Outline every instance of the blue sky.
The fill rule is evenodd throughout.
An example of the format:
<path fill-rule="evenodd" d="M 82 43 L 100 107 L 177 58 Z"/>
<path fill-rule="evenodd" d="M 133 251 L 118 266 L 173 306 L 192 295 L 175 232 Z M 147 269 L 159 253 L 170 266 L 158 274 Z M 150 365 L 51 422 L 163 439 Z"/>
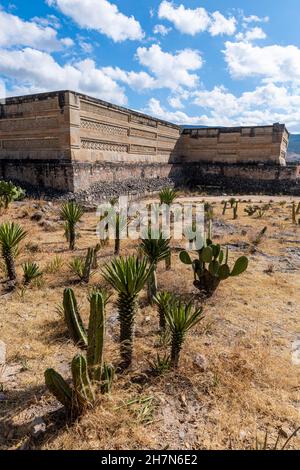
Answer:
<path fill-rule="evenodd" d="M 290 131 L 300 133 L 300 39 L 299 28 L 300 0 L 288 0 L 284 2 L 265 0 L 240 1 L 236 0 L 69 0 L 0 0 L 0 93 L 7 96 L 62 89 L 73 89 L 177 123 L 211 125 L 257 125 L 280 121 L 286 123 Z"/>

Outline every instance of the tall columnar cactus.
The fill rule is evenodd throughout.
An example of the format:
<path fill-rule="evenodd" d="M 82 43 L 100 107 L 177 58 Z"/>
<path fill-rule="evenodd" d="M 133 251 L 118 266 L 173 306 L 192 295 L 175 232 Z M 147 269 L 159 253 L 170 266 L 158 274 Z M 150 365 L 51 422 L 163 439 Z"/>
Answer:
<path fill-rule="evenodd" d="M 297 216 L 300 215 L 300 203 L 299 201 L 298 206 L 293 200 L 292 207 L 292 220 L 294 224 L 300 224 L 300 216 L 298 220 L 297 221 Z"/>
<path fill-rule="evenodd" d="M 113 260 L 110 265 L 105 265 L 102 272 L 105 279 L 118 293 L 118 310 L 120 326 L 120 342 L 121 368 L 126 368 L 130 366 L 132 362 L 134 329 L 135 319 L 137 308 L 137 295 L 141 291 L 152 272 L 152 266 L 148 267 L 148 262 L 146 258 L 140 259 L 134 256 L 126 257 Z"/>
<path fill-rule="evenodd" d="M 77 354 L 73 359 L 71 365 L 71 369 L 73 381 L 74 388 L 76 396 L 78 407 L 84 407 L 91 406 L 95 400 L 95 388 L 89 375 L 88 369 L 87 360 L 84 356 Z"/>
<path fill-rule="evenodd" d="M 86 348 L 88 344 L 87 333 L 80 315 L 78 307 L 76 298 L 73 290 L 69 288 L 65 290 L 63 296 L 63 308 L 65 321 L 67 325 L 69 333 L 75 344 L 82 348 Z"/>
<path fill-rule="evenodd" d="M 180 354 L 187 332 L 200 321 L 204 318 L 203 312 L 202 308 L 198 309 L 194 309 L 192 303 L 185 304 L 180 301 L 173 300 L 171 301 L 167 310 L 166 311 L 166 319 L 171 332 L 172 337 L 171 356 L 171 362 L 174 368 L 178 368 Z"/>
<path fill-rule="evenodd" d="M 95 257 L 95 249 L 93 248 L 88 248 L 83 271 L 82 281 L 88 284 L 90 279 L 92 267 Z"/>
<path fill-rule="evenodd" d="M 238 213 L 239 201 L 236 201 L 233 207 L 233 218 L 235 221 L 238 217 Z"/>
<path fill-rule="evenodd" d="M 228 201 L 224 201 L 223 204 L 222 216 L 223 214 L 224 216 L 228 207 Z"/>
<path fill-rule="evenodd" d="M 219 244 L 215 244 L 209 239 L 207 239 L 205 244 L 201 249 L 197 251 L 198 255 L 198 259 L 192 260 L 188 252 L 183 250 L 180 254 L 180 259 L 184 264 L 192 266 L 194 273 L 194 286 L 198 288 L 201 291 L 205 292 L 207 296 L 211 296 L 217 288 L 220 282 L 229 278 L 237 276 L 243 273 L 248 268 L 248 259 L 246 256 L 242 256 L 236 260 L 233 269 L 230 269 L 228 262 L 228 247 L 224 251 Z"/>
<path fill-rule="evenodd" d="M 71 364 L 71 368 L 73 383 L 72 389 L 63 378 L 54 369 L 47 369 L 45 373 L 45 381 L 48 388 L 59 401 L 66 407 L 67 411 L 75 414 L 79 414 L 86 408 L 92 406 L 95 401 L 97 389 L 102 393 L 107 393 L 111 390 L 115 372 L 113 366 L 103 362 L 104 341 L 105 331 L 105 306 L 108 298 L 105 292 L 94 292 L 90 298 L 90 315 L 88 335 L 88 342 L 85 338 L 87 346 L 87 357 L 79 354 L 74 357 Z M 73 291 L 70 289 L 65 291 L 65 301 L 68 308 L 71 312 L 68 318 L 71 317 L 70 323 L 72 332 L 75 329 L 75 337 L 77 337 L 80 323 L 80 335 L 82 332 L 82 323 L 78 313 L 76 301 Z M 74 321 L 77 326 L 74 329 Z"/>
<path fill-rule="evenodd" d="M 104 348 L 105 326 L 105 312 L 106 298 L 105 294 L 99 292 L 92 295 L 90 301 L 90 314 L 88 332 L 88 339 L 87 358 L 89 373 L 93 381 L 100 382 L 102 376 L 103 354 Z"/>
<path fill-rule="evenodd" d="M 173 299 L 173 295 L 171 293 L 167 292 L 160 292 L 153 299 L 158 308 L 159 318 L 159 325 L 162 332 L 166 329 L 166 312 L 172 299 Z"/>

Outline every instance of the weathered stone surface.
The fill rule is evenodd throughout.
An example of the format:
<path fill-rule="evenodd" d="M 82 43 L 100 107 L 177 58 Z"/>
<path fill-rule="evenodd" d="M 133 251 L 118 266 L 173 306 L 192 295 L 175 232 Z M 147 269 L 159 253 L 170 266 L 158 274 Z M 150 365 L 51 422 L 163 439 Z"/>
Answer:
<path fill-rule="evenodd" d="M 212 186 L 228 190 L 255 192 L 260 191 L 299 194 L 300 167 L 284 167 L 289 134 L 283 125 L 230 128 L 205 128 L 181 130 L 179 126 L 124 108 L 74 92 L 62 91 L 20 97 L 8 98 L 4 104 L 0 104 L 0 178 L 16 181 L 28 188 L 38 189 L 40 194 L 53 191 L 76 193 L 86 192 L 89 199 L 94 188 L 98 197 L 112 194 L 141 193 L 155 191 L 167 184 L 199 186 L 205 188 Z"/>

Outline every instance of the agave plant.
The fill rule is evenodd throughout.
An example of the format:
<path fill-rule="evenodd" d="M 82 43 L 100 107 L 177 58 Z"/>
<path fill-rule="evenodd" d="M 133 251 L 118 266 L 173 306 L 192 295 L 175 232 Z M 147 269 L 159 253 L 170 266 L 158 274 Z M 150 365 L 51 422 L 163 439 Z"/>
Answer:
<path fill-rule="evenodd" d="M 76 227 L 78 223 L 82 217 L 84 213 L 83 208 L 74 201 L 68 201 L 62 205 L 60 213 L 61 218 L 65 221 L 65 234 L 66 238 L 69 243 L 69 250 L 75 250 L 76 232 Z"/>
<path fill-rule="evenodd" d="M 7 222 L 0 225 L 0 243 L 2 254 L 6 267 L 8 277 L 10 281 L 15 281 L 16 279 L 15 259 L 17 252 L 19 244 L 26 236 L 27 234 L 20 225 L 12 222 Z"/>
<path fill-rule="evenodd" d="M 22 265 L 23 273 L 23 279 L 24 285 L 28 285 L 34 280 L 42 276 L 42 272 L 39 267 L 37 263 L 33 262 L 27 262 Z"/>
<path fill-rule="evenodd" d="M 3 202 L 4 208 L 7 209 L 10 203 L 13 201 L 19 200 L 25 196 L 25 191 L 21 188 L 17 186 L 13 183 L 12 182 L 0 181 L 0 198 Z"/>
<path fill-rule="evenodd" d="M 144 286 L 153 269 L 152 266 L 148 267 L 148 262 L 147 258 L 139 259 L 135 256 L 131 256 L 126 258 L 119 258 L 112 261 L 110 265 L 106 264 L 102 271 L 105 279 L 118 293 L 118 311 L 120 326 L 120 343 L 121 367 L 126 368 L 130 366 L 132 361 L 134 326 L 137 309 L 137 296 Z"/>
<path fill-rule="evenodd" d="M 176 368 L 178 367 L 180 354 L 187 332 L 204 318 L 203 312 L 203 308 L 193 308 L 192 302 L 185 304 L 180 301 L 175 300 L 169 304 L 169 307 L 166 311 L 166 317 L 167 323 L 170 329 L 172 337 L 171 356 L 171 361 L 172 365 Z"/>
<path fill-rule="evenodd" d="M 177 194 L 175 190 L 171 188 L 164 188 L 164 189 L 160 191 L 159 195 L 160 201 L 161 204 L 165 204 L 169 205 L 173 203 L 177 196 Z"/>
<path fill-rule="evenodd" d="M 148 232 L 148 237 L 142 239 L 141 241 L 140 248 L 142 252 L 146 257 L 153 268 L 151 276 L 149 276 L 148 281 L 148 300 L 151 304 L 153 302 L 153 298 L 157 293 L 157 275 L 156 273 L 157 265 L 160 261 L 168 259 L 170 255 L 170 240 L 163 238 L 163 234 L 161 232 L 158 234 L 158 238 L 152 238 L 151 229 Z"/>
<path fill-rule="evenodd" d="M 173 294 L 172 294 L 168 292 L 159 292 L 153 299 L 158 308 L 159 318 L 159 325 L 162 332 L 166 329 L 166 312 L 169 306 L 170 302 L 174 299 Z"/>

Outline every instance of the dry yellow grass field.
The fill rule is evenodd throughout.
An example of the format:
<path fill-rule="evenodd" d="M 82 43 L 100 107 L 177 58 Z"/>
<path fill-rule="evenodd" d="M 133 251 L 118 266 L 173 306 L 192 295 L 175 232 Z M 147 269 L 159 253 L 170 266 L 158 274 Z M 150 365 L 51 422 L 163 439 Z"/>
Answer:
<path fill-rule="evenodd" d="M 12 204 L 7 213 L 1 215 L 0 222 L 10 219 L 21 224 L 28 232 L 17 261 L 19 279 L 21 279 L 21 263 L 28 260 L 36 261 L 44 272 L 43 279 L 26 290 L 20 286 L 12 293 L 6 293 L 3 271 L 0 300 L 0 338 L 7 345 L 7 377 L 1 386 L 0 417 L 0 449 L 254 449 L 256 437 L 262 442 L 267 430 L 270 449 L 274 443 L 281 428 L 280 443 L 300 425 L 300 324 L 300 226 L 292 225 L 290 200 L 284 203 L 274 198 L 269 211 L 260 219 L 247 216 L 243 210 L 249 203 L 240 203 L 238 219 L 234 221 L 230 210 L 222 217 L 221 198 L 216 197 L 214 205 L 214 233 L 217 243 L 229 244 L 231 263 L 241 254 L 249 255 L 249 268 L 242 276 L 222 282 L 214 296 L 204 303 L 205 319 L 189 334 L 182 350 L 179 370 L 159 377 L 149 375 L 149 363 L 164 346 L 159 340 L 157 308 L 147 305 L 145 290 L 140 294 L 134 348 L 134 361 L 132 369 L 117 377 L 111 394 L 100 397 L 98 405 L 74 423 L 66 423 L 63 415 L 55 413 L 59 405 L 44 385 L 44 372 L 47 367 L 54 367 L 66 378 L 70 377 L 69 362 L 77 350 L 68 337 L 63 319 L 57 308 L 61 304 L 64 287 L 73 287 L 80 302 L 84 320 L 88 317 L 87 295 L 92 286 L 105 286 L 100 269 L 113 255 L 113 244 L 103 248 L 99 254 L 99 269 L 92 278 L 89 287 L 78 283 L 67 265 L 74 256 L 84 255 L 87 248 L 97 243 L 95 229 L 97 220 L 94 212 L 86 212 L 79 227 L 80 236 L 75 253 L 69 253 L 59 215 L 59 204 L 28 200 Z M 193 298 L 196 305 L 201 302 L 193 283 L 193 275 L 190 267 L 182 264 L 178 258 L 180 242 L 173 242 L 172 270 L 166 271 L 162 262 L 158 269 L 159 288 Z M 116 364 L 119 358 L 118 327 L 115 293 L 107 306 L 107 339 L 105 349 L 105 358 Z M 137 242 L 127 241 L 121 244 L 121 255 L 136 253 Z M 255 251 L 251 250 L 252 243 L 259 231 L 266 226 L 268 231 Z M 290 440 L 288 449 L 300 449 L 299 435 Z M 41 222 L 31 220 L 31 216 L 43 210 Z M 46 428 L 41 432 L 33 433 L 39 423 Z"/>

